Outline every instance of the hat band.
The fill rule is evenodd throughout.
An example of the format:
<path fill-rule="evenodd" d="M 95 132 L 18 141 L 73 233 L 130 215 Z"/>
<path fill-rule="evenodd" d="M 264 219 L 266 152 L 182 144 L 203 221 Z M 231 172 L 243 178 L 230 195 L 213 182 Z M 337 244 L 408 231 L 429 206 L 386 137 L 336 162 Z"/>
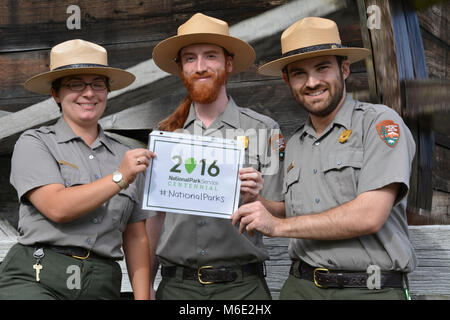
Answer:
<path fill-rule="evenodd" d="M 100 64 L 69 64 L 71 65 L 66 65 L 55 68 L 52 71 L 67 69 L 88 68 L 91 67 L 104 67 L 102 68 L 108 67 L 108 66 Z"/>
<path fill-rule="evenodd" d="M 286 57 L 294 55 L 299 54 L 307 53 L 315 51 L 331 49 L 342 48 L 347 48 L 346 46 L 341 44 L 335 43 L 330 43 L 326 44 L 323 44 L 305 47 L 293 50 L 287 52 L 282 55 L 283 58 Z"/>

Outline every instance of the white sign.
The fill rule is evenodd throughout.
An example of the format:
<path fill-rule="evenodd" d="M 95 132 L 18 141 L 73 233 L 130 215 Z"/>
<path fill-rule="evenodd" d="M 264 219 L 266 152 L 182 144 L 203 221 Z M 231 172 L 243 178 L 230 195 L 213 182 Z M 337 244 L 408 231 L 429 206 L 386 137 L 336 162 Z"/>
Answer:
<path fill-rule="evenodd" d="M 150 210 L 207 216 L 223 218 L 229 218 L 238 207 L 239 203 L 240 187 L 239 170 L 242 166 L 244 158 L 244 144 L 236 140 L 159 131 L 153 131 L 149 136 L 149 149 L 155 153 L 156 157 L 151 161 L 146 173 L 146 181 L 142 209 Z"/>

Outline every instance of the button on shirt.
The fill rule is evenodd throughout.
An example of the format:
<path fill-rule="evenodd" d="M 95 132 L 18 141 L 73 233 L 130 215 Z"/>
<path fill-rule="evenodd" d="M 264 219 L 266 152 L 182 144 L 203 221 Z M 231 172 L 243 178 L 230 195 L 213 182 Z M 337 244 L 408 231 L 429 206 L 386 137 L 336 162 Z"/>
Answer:
<path fill-rule="evenodd" d="M 15 146 L 12 159 L 11 176 L 11 183 L 16 188 L 20 202 L 19 213 L 19 234 L 18 241 L 25 245 L 32 245 L 36 243 L 43 243 L 55 245 L 84 247 L 102 256 L 120 259 L 124 256 L 121 249 L 122 241 L 122 234 L 128 223 L 144 220 L 148 217 L 150 212 L 141 209 L 141 199 L 144 181 L 143 174 L 138 175 L 135 181 L 126 190 L 122 190 L 98 208 L 83 216 L 67 223 L 57 223 L 53 222 L 43 215 L 28 201 L 22 197 L 25 193 L 35 188 L 49 184 L 62 184 L 68 187 L 90 183 L 117 170 L 128 147 L 105 135 L 100 126 L 98 137 L 91 146 L 86 145 L 82 139 L 76 136 L 64 120 L 60 118 L 55 125 L 27 131 L 20 137 Z"/>
<path fill-rule="evenodd" d="M 171 213 L 167 213 L 157 249 L 157 253 L 162 265 L 180 265 L 195 268 L 205 265 L 222 266 L 239 265 L 256 262 L 263 262 L 269 258 L 268 253 L 263 244 L 261 234 L 256 234 L 252 237 L 245 233 L 239 235 L 238 228 L 232 225 L 229 219 Z M 184 125 L 184 132 L 193 134 L 233 139 L 239 136 L 248 136 L 248 146 L 245 157 L 246 166 L 251 166 L 262 172 L 264 180 L 264 187 L 261 193 L 265 198 L 275 201 L 282 201 L 282 166 L 279 162 L 279 156 L 270 148 L 269 139 L 274 133 L 279 132 L 279 125 L 270 118 L 250 110 L 238 107 L 230 96 L 226 108 L 207 129 L 197 117 L 193 103 Z"/>
<path fill-rule="evenodd" d="M 327 240 L 291 239 L 289 247 L 289 253 L 292 259 L 300 259 L 313 266 L 322 267 L 337 270 L 350 270 L 365 271 L 370 264 L 377 265 L 383 270 L 412 271 L 416 264 L 416 258 L 409 238 L 405 212 L 406 206 L 406 196 L 409 185 L 410 171 L 415 149 L 414 141 L 409 130 L 401 118 L 394 110 L 382 105 L 376 105 L 355 101 L 348 95 L 333 121 L 319 138 L 309 120 L 288 140 L 285 164 L 285 177 L 283 191 L 285 198 L 287 216 L 292 216 L 319 213 L 355 199 L 360 193 L 384 187 L 392 183 L 401 183 L 397 198 L 387 221 L 379 231 L 373 234 L 350 239 L 331 241 Z M 391 120 L 399 126 L 400 136 L 397 143 L 392 147 L 383 141 L 377 130 L 377 125 L 385 120 Z M 339 143 L 339 139 L 345 130 L 353 130 L 346 141 Z M 361 212 L 361 220 L 368 213 Z"/>

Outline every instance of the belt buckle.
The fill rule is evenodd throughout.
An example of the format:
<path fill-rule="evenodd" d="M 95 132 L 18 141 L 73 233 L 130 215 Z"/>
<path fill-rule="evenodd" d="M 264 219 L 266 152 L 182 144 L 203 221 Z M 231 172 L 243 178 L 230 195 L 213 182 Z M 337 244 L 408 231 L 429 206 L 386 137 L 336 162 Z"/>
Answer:
<path fill-rule="evenodd" d="M 319 284 L 316 278 L 316 273 L 318 272 L 329 273 L 329 270 L 325 268 L 315 268 L 313 272 L 313 277 L 314 283 L 317 287 L 322 288 L 326 288 L 328 287 L 320 284 Z"/>
<path fill-rule="evenodd" d="M 86 256 L 83 257 L 75 255 L 71 255 L 72 257 L 80 260 L 84 260 L 88 258 L 90 255 L 90 251 L 91 253 L 90 249 L 89 249 Z"/>
<path fill-rule="evenodd" d="M 207 266 L 203 266 L 198 269 L 197 274 L 198 280 L 201 284 L 206 285 L 212 284 L 215 282 L 209 281 L 203 281 L 201 278 L 202 274 L 201 276 L 201 270 L 206 269 L 211 269 L 214 267 L 209 265 Z"/>

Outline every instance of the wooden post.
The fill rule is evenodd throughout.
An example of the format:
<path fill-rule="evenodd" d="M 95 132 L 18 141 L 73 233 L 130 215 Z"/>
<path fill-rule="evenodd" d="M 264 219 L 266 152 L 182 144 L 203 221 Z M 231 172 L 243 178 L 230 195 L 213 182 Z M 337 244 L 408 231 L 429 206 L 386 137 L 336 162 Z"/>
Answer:
<path fill-rule="evenodd" d="M 405 97 L 406 86 L 404 82 L 408 80 L 428 77 L 424 52 L 419 25 L 415 11 L 406 0 L 397 1 L 377 0 L 365 0 L 366 11 L 369 6 L 377 6 L 381 15 L 379 28 L 368 29 L 372 49 L 376 86 L 380 102 L 394 109 L 402 116 L 408 113 L 408 102 Z M 430 117 L 421 116 L 420 118 L 408 119 L 407 123 L 416 141 L 416 156 L 413 163 L 408 201 L 409 212 L 420 213 L 424 211 L 430 212 L 433 192 L 432 185 L 432 171 L 434 140 L 434 136 L 431 126 Z M 362 15 L 362 7 L 359 14 Z"/>
<path fill-rule="evenodd" d="M 365 60 L 369 88 L 369 98 L 371 103 L 380 103 L 380 97 L 378 91 L 374 66 L 374 59 L 373 55 L 368 56 Z M 366 6 L 364 0 L 357 0 L 358 9 L 360 20 L 360 26 L 362 39 L 364 47 L 368 49 L 373 52 L 373 49 L 371 40 L 367 25 L 367 11 Z"/>
<path fill-rule="evenodd" d="M 387 0 L 365 0 L 365 10 L 371 6 L 375 6 L 379 9 L 378 14 L 380 15 L 379 20 L 379 28 L 367 29 L 367 26 L 364 26 L 369 33 L 372 50 L 372 57 L 375 73 L 375 79 L 378 97 L 380 102 L 392 108 L 401 114 L 401 98 L 396 46 L 394 37 L 389 4 Z"/>

